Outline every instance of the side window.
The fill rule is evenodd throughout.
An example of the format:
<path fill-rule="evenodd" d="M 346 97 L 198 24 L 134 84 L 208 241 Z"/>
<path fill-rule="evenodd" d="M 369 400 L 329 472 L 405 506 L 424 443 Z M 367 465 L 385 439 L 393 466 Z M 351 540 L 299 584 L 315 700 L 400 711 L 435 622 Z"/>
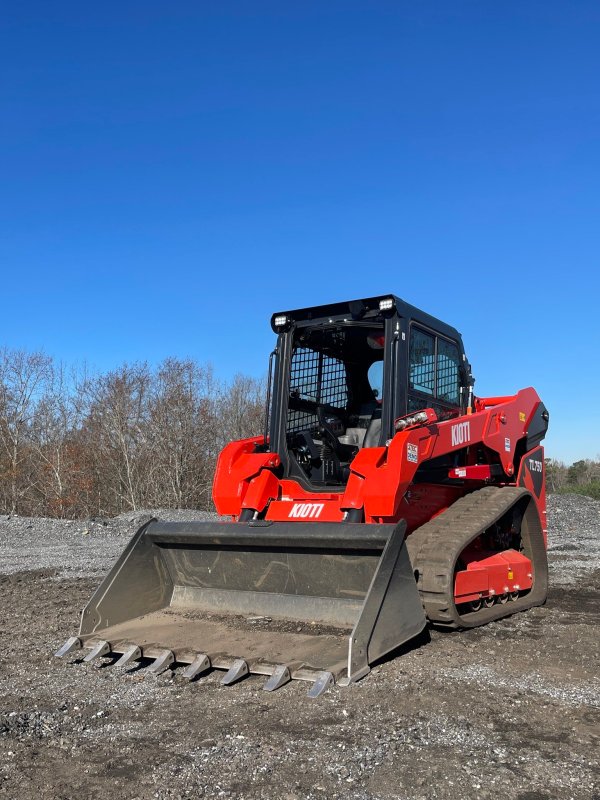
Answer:
<path fill-rule="evenodd" d="M 444 339 L 438 338 L 437 345 L 437 397 L 441 400 L 458 406 L 460 402 L 459 395 L 459 355 L 458 348 L 452 343 Z"/>
<path fill-rule="evenodd" d="M 433 395 L 435 388 L 435 341 L 434 337 L 413 327 L 411 334 L 409 361 L 409 388 L 428 394 Z"/>
<path fill-rule="evenodd" d="M 383 361 L 374 361 L 368 369 L 368 378 L 369 384 L 373 392 L 374 397 L 381 399 L 383 395 Z"/>
<path fill-rule="evenodd" d="M 460 354 L 457 346 L 452 342 L 440 337 L 432 335 L 413 326 L 411 332 L 409 355 L 409 390 L 413 390 L 435 397 L 446 404 L 460 405 L 460 383 L 459 374 Z M 417 399 L 409 400 L 409 412 L 423 403 Z"/>

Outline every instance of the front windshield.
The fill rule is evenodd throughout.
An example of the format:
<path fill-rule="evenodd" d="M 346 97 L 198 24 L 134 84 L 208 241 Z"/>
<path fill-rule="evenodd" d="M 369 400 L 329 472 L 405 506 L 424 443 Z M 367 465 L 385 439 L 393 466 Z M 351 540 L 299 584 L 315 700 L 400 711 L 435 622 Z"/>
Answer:
<path fill-rule="evenodd" d="M 384 325 L 374 320 L 370 325 L 364 322 L 327 325 L 300 326 L 295 330 L 290 372 L 289 394 L 286 427 L 288 446 L 312 482 L 341 483 L 348 465 L 362 446 L 373 446 L 367 432 L 376 418 L 380 430 L 384 347 Z"/>

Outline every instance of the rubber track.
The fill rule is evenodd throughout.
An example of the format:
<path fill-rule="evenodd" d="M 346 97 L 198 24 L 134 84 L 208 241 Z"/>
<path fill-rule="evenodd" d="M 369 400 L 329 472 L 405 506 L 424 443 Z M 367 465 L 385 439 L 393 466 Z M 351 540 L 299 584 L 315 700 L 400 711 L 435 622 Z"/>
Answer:
<path fill-rule="evenodd" d="M 547 595 L 548 573 L 546 553 L 541 525 L 534 500 L 528 490 L 517 487 L 485 487 L 461 498 L 448 509 L 409 535 L 406 542 L 412 565 L 418 575 L 417 584 L 427 617 L 436 626 L 447 628 L 471 628 L 544 603 Z M 531 590 L 513 601 L 460 615 L 454 600 L 454 575 L 456 562 L 465 547 L 510 510 L 516 503 L 523 502 L 529 498 L 523 517 L 521 533 L 525 554 L 531 559 L 533 568 L 533 585 Z"/>

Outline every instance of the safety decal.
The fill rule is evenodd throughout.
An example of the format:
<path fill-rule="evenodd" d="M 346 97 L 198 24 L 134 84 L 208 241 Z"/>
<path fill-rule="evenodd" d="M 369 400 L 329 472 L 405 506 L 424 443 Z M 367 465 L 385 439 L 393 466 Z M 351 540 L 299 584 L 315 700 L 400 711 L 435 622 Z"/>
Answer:
<path fill-rule="evenodd" d="M 407 459 L 409 462 L 418 463 L 418 446 L 407 442 Z"/>
<path fill-rule="evenodd" d="M 510 452 L 511 450 L 511 442 L 510 438 L 505 438 L 505 450 L 506 452 Z"/>
<path fill-rule="evenodd" d="M 521 422 L 525 422 L 526 420 L 526 414 L 523 412 L 519 412 L 519 421 Z"/>

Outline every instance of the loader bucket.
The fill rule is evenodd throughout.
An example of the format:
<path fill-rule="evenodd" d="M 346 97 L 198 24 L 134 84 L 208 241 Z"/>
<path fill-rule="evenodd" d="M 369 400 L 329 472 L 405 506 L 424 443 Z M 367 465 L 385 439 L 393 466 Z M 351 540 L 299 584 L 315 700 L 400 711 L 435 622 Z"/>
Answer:
<path fill-rule="evenodd" d="M 227 670 L 222 683 L 231 683 L 251 672 L 269 676 L 265 689 L 277 688 L 293 678 L 312 682 L 313 697 L 336 681 L 344 685 L 367 674 L 372 663 L 419 633 L 427 623 L 404 541 L 406 522 L 396 524 L 251 522 L 247 523 L 170 523 L 152 520 L 139 529 L 84 609 L 78 636 L 69 640 L 56 655 L 84 647 L 88 651 L 84 661 L 102 655 L 120 655 L 119 664 L 153 658 L 150 671 L 158 672 L 177 664 L 184 665 L 183 675 L 190 678 L 211 668 Z"/>

